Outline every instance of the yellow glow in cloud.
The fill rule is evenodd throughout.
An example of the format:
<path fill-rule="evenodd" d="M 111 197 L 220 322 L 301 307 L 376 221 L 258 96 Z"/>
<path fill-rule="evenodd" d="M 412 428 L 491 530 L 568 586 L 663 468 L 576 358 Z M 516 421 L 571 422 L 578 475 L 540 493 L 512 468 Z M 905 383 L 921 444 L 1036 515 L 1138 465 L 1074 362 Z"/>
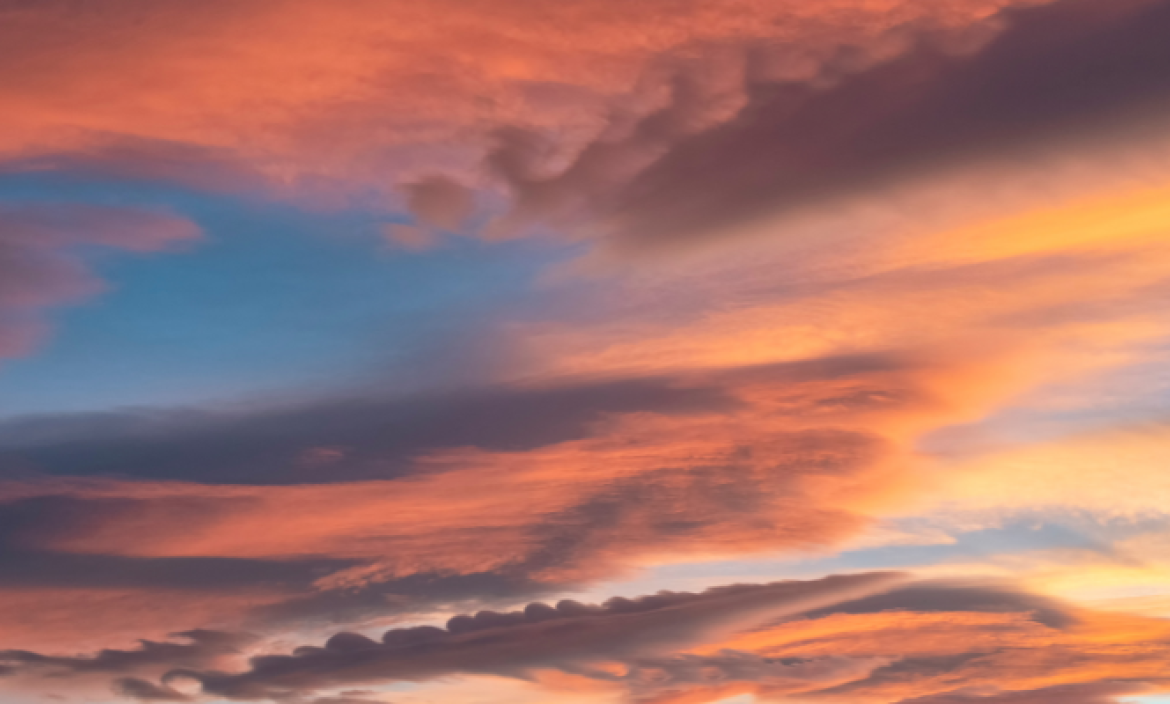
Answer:
<path fill-rule="evenodd" d="M 1170 431 L 1159 424 L 1061 439 L 1054 442 L 1006 450 L 947 466 L 937 500 L 951 510 L 964 511 L 1013 512 L 1025 509 L 1062 509 L 1098 512 L 1106 516 L 1133 517 L 1165 515 L 1170 503 L 1170 475 L 1165 470 L 1170 464 Z"/>
<path fill-rule="evenodd" d="M 927 240 L 948 256 L 960 261 L 983 261 L 1033 255 L 1068 254 L 1098 254 L 1106 257 L 1119 251 L 1144 249 L 1149 246 L 1170 242 L 1170 188 L 1156 188 L 1101 196 L 1095 195 L 1057 207 L 1049 207 L 1014 218 L 982 224 L 954 232 L 946 232 Z"/>

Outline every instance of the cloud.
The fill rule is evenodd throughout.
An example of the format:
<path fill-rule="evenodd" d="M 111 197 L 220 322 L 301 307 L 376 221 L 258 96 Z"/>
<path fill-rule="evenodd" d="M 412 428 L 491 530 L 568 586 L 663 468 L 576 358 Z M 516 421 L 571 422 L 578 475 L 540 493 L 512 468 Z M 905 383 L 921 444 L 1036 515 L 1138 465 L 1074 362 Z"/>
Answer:
<path fill-rule="evenodd" d="M 634 701 L 658 704 L 702 703 L 748 693 L 768 702 L 788 695 L 867 702 L 1028 704 L 1061 701 L 1105 704 L 1118 696 L 1156 690 L 1169 684 L 1159 666 L 1166 653 L 1164 622 L 1058 606 L 1079 616 L 1050 626 L 1032 606 L 1044 597 L 994 585 L 954 582 L 910 582 L 891 574 L 862 574 L 811 581 L 722 587 L 695 594 L 665 592 L 632 600 L 616 598 L 599 607 L 564 601 L 554 606 L 536 603 L 520 611 L 454 617 L 446 626 L 390 629 L 379 641 L 353 633 L 336 634 L 321 647 L 300 647 L 291 655 L 254 656 L 247 670 L 233 673 L 178 668 L 164 676 L 163 683 L 198 682 L 204 694 L 236 700 L 282 700 L 362 684 L 426 681 L 458 675 L 489 675 L 519 678 L 543 684 L 550 691 L 581 691 L 587 681 L 607 693 L 624 693 Z M 997 601 L 990 610 L 975 594 Z M 913 606 L 918 598 L 926 599 L 926 610 Z"/>
<path fill-rule="evenodd" d="M 433 176 L 402 185 L 407 197 L 407 207 L 420 223 L 433 228 L 448 230 L 458 230 L 471 214 L 473 206 L 473 195 L 467 187 L 447 177 L 441 176 Z"/>
<path fill-rule="evenodd" d="M 27 651 L 12 650 L 0 651 L 0 662 L 28 670 L 44 671 L 53 677 L 94 673 L 127 673 L 160 667 L 174 667 L 186 662 L 189 667 L 209 667 L 227 655 L 236 655 L 257 639 L 252 635 L 205 630 L 193 630 L 172 635 L 189 641 L 185 643 L 142 641 L 137 650 L 103 650 L 91 657 L 71 657 L 49 656 Z"/>
<path fill-rule="evenodd" d="M 784 79 L 768 76 L 769 52 L 749 43 L 742 56 L 721 73 L 707 63 L 679 64 L 666 106 L 647 114 L 617 137 L 605 132 L 557 171 L 541 167 L 549 150 L 535 133 L 508 132 L 488 161 L 516 197 L 514 218 L 566 217 L 626 248 L 667 247 L 691 240 L 722 237 L 762 220 L 769 227 L 813 235 L 800 221 L 822 217 L 823 228 L 883 224 L 865 211 L 904 209 L 916 215 L 897 219 L 902 229 L 940 222 L 959 224 L 1153 176 L 1165 182 L 1169 174 L 1158 166 L 1169 135 L 1156 129 L 1170 109 L 1170 84 L 1161 68 L 1170 60 L 1164 31 L 1170 6 L 1159 0 L 1130 0 L 1105 6 L 1090 0 L 1063 0 L 1029 8 L 1010 8 L 960 32 L 909 23 L 886 36 L 885 51 L 847 46 L 829 48 L 815 78 Z M 960 212 L 936 221 L 934 210 L 957 201 Z M 819 211 L 861 211 L 851 224 Z M 1036 184 L 1031 193 L 1007 193 L 1003 183 Z M 953 183 L 948 203 L 939 202 L 939 180 Z M 1151 150 L 1144 165 L 1128 156 L 1136 148 Z M 1069 173 L 1068 164 L 1079 159 L 1090 166 Z M 1100 174 L 1109 165 L 1121 173 Z M 956 53 L 968 39 L 975 44 Z"/>
<path fill-rule="evenodd" d="M 719 647 L 746 650 L 770 657 L 812 658 L 833 655 L 860 658 L 895 656 L 896 661 L 875 669 L 866 677 L 827 689 L 820 694 L 857 700 L 896 701 L 938 694 L 992 694 L 998 692 L 1028 692 L 1066 685 L 1127 683 L 1161 688 L 1167 684 L 1157 663 L 1165 656 L 1165 624 L 1161 620 L 1076 609 L 1077 622 L 1055 629 L 1039 624 L 1030 613 L 952 612 L 921 613 L 910 610 L 886 611 L 863 614 L 832 614 L 806 621 L 793 621 L 733 638 Z"/>
<path fill-rule="evenodd" d="M 114 693 L 123 697 L 140 701 L 184 702 L 192 701 L 192 698 L 168 686 L 160 685 L 139 678 L 127 677 L 115 680 L 113 684 Z"/>
<path fill-rule="evenodd" d="M 89 555 L 30 550 L 22 552 L 6 551 L 0 558 L 7 574 L 0 582 L 0 587 L 9 588 L 43 587 L 98 588 L 147 588 L 222 591 L 247 588 L 259 585 L 306 589 L 323 574 L 353 565 L 351 561 L 331 559 L 285 560 L 263 560 L 213 557 L 141 558 L 112 555 Z"/>
<path fill-rule="evenodd" d="M 391 478 L 407 472 L 412 459 L 433 450 L 468 447 L 516 451 L 537 448 L 587 436 L 594 425 L 613 414 L 648 413 L 683 416 L 731 409 L 737 402 L 718 386 L 690 384 L 685 380 L 662 377 L 575 381 L 514 387 L 502 386 L 404 397 L 385 394 L 321 400 L 288 407 L 236 412 L 187 410 L 114 412 L 12 419 L 0 424 L 0 464 L 16 470 L 76 476 L 100 475 L 241 484 L 320 483 Z"/>
<path fill-rule="evenodd" d="M 974 453 L 948 465 L 951 470 L 946 483 L 939 493 L 934 513 L 967 514 L 1066 510 L 1074 508 L 1106 517 L 1119 518 L 1162 514 L 1170 489 L 1162 470 L 1170 451 L 1170 436 L 1165 421 L 1155 418 L 1143 422 L 1119 425 L 1111 424 L 1101 428 L 1035 442 L 1018 443 L 980 453 Z M 1010 492 L 1003 489 L 1007 477 L 1017 477 Z M 1137 493 L 1127 490 L 1139 481 L 1143 491 Z"/>
<path fill-rule="evenodd" d="M 943 694 L 905 700 L 904 704 L 1055 704 L 1112 704 L 1117 701 L 1116 697 L 1143 693 L 1147 688 L 1137 684 L 1120 682 L 1116 683 L 1105 682 L 1080 685 L 1067 685 L 1022 692 L 964 693 Z"/>
<path fill-rule="evenodd" d="M 726 651 L 715 655 L 702 656 L 687 654 L 665 658 L 636 660 L 623 680 L 628 681 L 633 701 L 654 704 L 713 701 L 738 694 L 744 689 L 753 690 L 764 688 L 772 695 L 793 694 L 818 690 L 866 677 L 875 669 L 887 663 L 886 659 L 857 659 L 845 657 L 829 657 L 809 660 L 764 658 L 753 654 L 733 651 Z"/>
<path fill-rule="evenodd" d="M 850 48 L 853 56 L 881 53 L 888 33 L 901 26 L 960 28 L 979 24 L 1002 7 L 1021 4 L 1011 0 L 963 0 L 939 6 L 903 1 L 876 4 L 859 0 L 836 0 L 813 7 L 801 2 L 756 3 L 731 0 L 685 5 L 657 0 L 632 8 L 615 0 L 594 0 L 568 5 L 536 0 L 497 5 L 360 1 L 326 10 L 310 2 L 217 2 L 207 11 L 195 12 L 179 3 L 156 4 L 125 0 L 99 14 L 73 13 L 67 3 L 54 0 L 33 6 L 13 0 L 2 4 L 4 60 L 24 67 L 21 77 L 0 91 L 4 130 L 0 154 L 30 167 L 66 164 L 75 159 L 216 189 L 217 166 L 175 167 L 174 150 L 217 155 L 214 162 L 237 164 L 228 171 L 258 175 L 276 192 L 328 192 L 323 198 L 352 198 L 354 185 L 390 194 L 389 183 L 412 182 L 434 173 L 473 173 L 487 136 L 501 126 L 516 125 L 559 133 L 569 154 L 593 140 L 612 111 L 637 115 L 657 100 L 658 85 L 643 91 L 664 56 L 718 57 L 729 47 L 780 48 L 780 60 L 799 75 L 804 64 L 842 63 L 837 48 Z"/>
<path fill-rule="evenodd" d="M 169 214 L 128 208 L 63 203 L 59 204 L 0 204 L 0 359 L 26 354 L 43 332 L 44 324 L 40 317 L 45 309 L 92 295 L 101 290 L 102 284 L 88 269 L 82 250 L 95 246 L 137 252 L 159 251 L 197 237 L 200 231 L 192 222 Z"/>
<path fill-rule="evenodd" d="M 453 618 L 445 628 L 395 629 L 387 632 L 380 643 L 356 634 L 337 634 L 322 647 L 301 648 L 293 655 L 253 657 L 250 670 L 239 675 L 177 670 L 167 675 L 169 682 L 187 678 L 200 682 L 204 693 L 242 699 L 257 699 L 355 683 L 399 680 L 418 681 L 461 672 L 519 675 L 533 669 L 558 668 L 580 671 L 590 662 L 674 650 L 712 633 L 732 631 L 766 614 L 792 613 L 886 586 L 897 578 L 889 573 L 830 578 L 813 582 L 788 582 L 769 585 L 727 587 L 696 594 L 665 593 L 636 600 L 614 599 L 599 607 L 564 601 L 554 607 L 534 603 L 521 612 L 504 613 L 485 612 Z"/>
<path fill-rule="evenodd" d="M 806 614 L 810 619 L 836 614 L 859 614 L 901 610 L 922 613 L 959 611 L 997 613 L 1029 612 L 1038 623 L 1054 628 L 1065 628 L 1075 623 L 1075 615 L 1064 605 L 1050 598 L 1009 589 L 942 581 L 937 582 L 921 581 L 916 584 L 849 602 L 840 603 L 820 611 L 813 611 Z"/>
<path fill-rule="evenodd" d="M 115 694 L 140 701 L 192 701 L 192 698 L 165 685 L 159 685 L 143 678 L 156 678 L 176 665 L 196 668 L 233 666 L 259 640 L 250 634 L 199 629 L 170 635 L 176 640 L 160 641 L 141 640 L 135 649 L 104 649 L 90 656 L 54 656 L 23 650 L 0 651 L 0 662 L 5 668 L 10 685 L 14 682 L 26 689 L 43 691 L 47 681 L 67 682 L 74 691 L 87 691 L 87 686 L 106 683 L 113 675 L 112 688 Z"/>

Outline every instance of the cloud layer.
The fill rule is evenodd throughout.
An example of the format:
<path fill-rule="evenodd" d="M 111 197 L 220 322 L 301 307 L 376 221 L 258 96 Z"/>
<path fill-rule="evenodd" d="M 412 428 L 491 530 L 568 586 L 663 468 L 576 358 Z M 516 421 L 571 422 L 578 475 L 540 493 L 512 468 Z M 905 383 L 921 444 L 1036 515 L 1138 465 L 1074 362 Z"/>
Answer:
<path fill-rule="evenodd" d="M 234 700 L 298 700 L 318 693 L 404 681 L 423 682 L 452 675 L 509 677 L 540 681 L 555 690 L 591 682 L 599 697 L 624 696 L 635 702 L 697 702 L 750 693 L 768 702 L 797 694 L 819 700 L 952 703 L 974 701 L 1018 704 L 1066 701 L 1101 703 L 1164 686 L 1165 625 L 1157 620 L 1090 612 L 998 585 L 935 582 L 913 583 L 893 573 L 870 573 L 812 581 L 720 587 L 698 594 L 664 592 L 632 600 L 615 598 L 598 607 L 565 600 L 554 606 L 534 602 L 521 611 L 456 616 L 443 628 L 428 626 L 387 630 L 379 641 L 354 633 L 336 633 L 322 646 L 302 646 L 290 655 L 256 655 L 241 672 L 198 670 L 184 665 L 192 647 L 147 643 L 138 651 L 75 659 L 56 659 L 20 653 L 6 656 L 21 669 L 48 663 L 75 674 L 96 669 L 121 672 L 138 661 L 176 665 L 159 682 L 125 677 L 115 685 L 124 694 L 145 701 L 185 701 L 196 696 L 185 683 L 195 682 L 204 694 Z M 199 645 L 205 640 L 232 644 L 228 637 L 185 633 Z"/>

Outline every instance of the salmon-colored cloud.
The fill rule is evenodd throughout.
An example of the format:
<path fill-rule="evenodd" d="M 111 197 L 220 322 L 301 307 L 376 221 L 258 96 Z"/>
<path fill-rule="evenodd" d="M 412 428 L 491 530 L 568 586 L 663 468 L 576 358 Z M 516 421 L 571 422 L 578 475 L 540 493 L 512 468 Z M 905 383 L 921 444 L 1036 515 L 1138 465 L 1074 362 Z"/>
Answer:
<path fill-rule="evenodd" d="M 829 4 L 735 0 L 701 3 L 647 2 L 635 8 L 608 0 L 564 4 L 540 0 L 507 3 L 357 2 L 327 9 L 310 2 L 218 2 L 197 11 L 183 4 L 121 0 L 98 13 L 74 12 L 67 3 L 4 4 L 4 60 L 23 69 L 0 93 L 5 129 L 0 154 L 45 165 L 44 157 L 129 165 L 129 173 L 179 176 L 200 184 L 199 165 L 177 163 L 166 153 L 221 154 L 279 187 L 335 181 L 370 186 L 445 170 L 468 173 L 486 150 L 488 135 L 503 125 L 558 133 L 566 155 L 592 141 L 616 109 L 636 118 L 662 99 L 661 64 L 699 57 L 757 52 L 763 72 L 804 82 L 871 64 L 899 51 L 897 35 L 917 31 L 962 35 L 1003 8 L 1025 3 L 1008 0 L 967 0 L 931 5 L 899 1 L 837 0 Z M 122 145 L 157 145 L 158 159 L 148 150 L 123 149 Z M 726 86 L 732 104 L 742 99 L 742 89 Z"/>
<path fill-rule="evenodd" d="M 122 208 L 64 203 L 60 204 L 0 204 L 0 359 L 27 353 L 43 332 L 44 324 L 41 316 L 47 308 L 91 295 L 101 290 L 103 284 L 87 267 L 79 249 L 98 246 L 137 252 L 157 251 L 197 237 L 200 229 L 188 220 L 165 213 Z"/>
<path fill-rule="evenodd" d="M 1158 156 L 1134 157 L 1168 141 L 1158 127 L 1168 89 L 1159 73 L 1145 68 L 1161 61 L 1163 2 L 1136 0 L 1101 5 L 1083 0 L 958 0 L 944 3 L 856 0 L 809 3 L 738 0 L 641 3 L 636 9 L 611 0 L 565 3 L 537 0 L 504 3 L 356 2 L 328 9 L 301 0 L 247 0 L 197 12 L 181 4 L 121 0 L 99 13 L 76 13 L 60 2 L 2 4 L 4 57 L 23 71 L 0 91 L 5 128 L 0 150 L 3 170 L 96 170 L 138 179 L 168 179 L 202 188 L 293 193 L 322 202 L 369 202 L 373 191 L 391 208 L 410 209 L 424 225 L 458 230 L 471 208 L 470 190 L 488 191 L 487 210 L 507 213 L 487 234 L 505 234 L 534 221 L 584 229 L 628 246 L 722 237 L 766 215 L 823 222 L 823 207 L 839 212 L 871 208 L 879 191 L 886 211 L 913 210 L 916 220 L 966 222 L 1148 178 L 1167 180 Z M 430 241 L 399 227 L 397 240 L 416 248 Z M 917 224 L 894 214 L 899 227 Z"/>

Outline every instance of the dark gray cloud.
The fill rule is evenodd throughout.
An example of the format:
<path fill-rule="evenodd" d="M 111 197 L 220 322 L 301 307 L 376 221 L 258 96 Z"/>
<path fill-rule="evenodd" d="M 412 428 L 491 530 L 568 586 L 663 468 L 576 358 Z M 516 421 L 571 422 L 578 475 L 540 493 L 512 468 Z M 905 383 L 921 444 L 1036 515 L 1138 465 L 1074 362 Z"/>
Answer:
<path fill-rule="evenodd" d="M 140 678 L 124 677 L 114 681 L 112 689 L 115 694 L 126 698 L 149 702 L 192 702 L 193 698 L 165 685 L 160 685 Z"/>
<path fill-rule="evenodd" d="M 313 581 L 331 572 L 355 565 L 354 561 L 326 558 L 283 561 L 245 558 L 207 557 L 139 557 L 30 550 L 24 551 L 6 550 L 0 553 L 0 587 L 155 588 L 219 591 L 247 588 L 307 589 Z"/>
<path fill-rule="evenodd" d="M 221 657 L 241 653 L 243 648 L 255 642 L 256 637 L 248 634 L 200 629 L 172 634 L 186 642 L 160 642 L 142 639 L 138 648 L 133 650 L 105 649 L 90 657 L 73 657 L 51 656 L 20 650 L 0 650 L 0 662 L 20 669 L 44 671 L 52 676 L 62 676 L 99 673 L 129 673 L 151 668 L 180 666 L 201 667 L 212 665 Z"/>
<path fill-rule="evenodd" d="M 0 473 L 16 476 L 43 474 L 177 480 L 229 484 L 296 484 L 385 479 L 403 475 L 416 455 L 439 448 L 470 447 L 502 451 L 520 451 L 588 436 L 594 423 L 613 413 L 644 412 L 673 415 L 734 410 L 739 404 L 730 391 L 733 385 L 759 381 L 799 383 L 893 370 L 905 364 L 889 354 L 823 359 L 746 368 L 720 374 L 630 378 L 524 388 L 497 387 L 427 395 L 329 399 L 292 407 L 239 412 L 158 409 L 20 418 L 0 422 Z M 194 521 L 209 520 L 211 506 L 169 507 L 189 513 Z"/>
<path fill-rule="evenodd" d="M 401 475 L 412 456 L 438 448 L 472 446 L 492 450 L 523 450 L 586 436 L 592 423 L 611 413 L 642 411 L 675 415 L 732 408 L 736 403 L 718 388 L 686 387 L 668 379 L 646 378 L 524 389 L 499 388 L 406 398 L 357 398 L 321 401 L 293 408 L 244 413 L 188 411 L 130 411 L 16 419 L 0 424 L 0 471 L 88 476 L 97 475 L 235 484 L 293 484 L 382 479 Z"/>
<path fill-rule="evenodd" d="M 523 566 L 494 572 L 475 572 L 468 574 L 422 573 L 393 578 L 377 579 L 363 586 L 333 589 L 324 591 L 305 589 L 276 603 L 255 608 L 248 613 L 247 621 L 261 627 L 274 624 L 286 627 L 291 624 L 313 627 L 337 627 L 391 616 L 424 613 L 438 608 L 451 609 L 487 608 L 514 604 L 518 601 L 541 598 L 563 591 L 571 586 L 551 581 L 539 581 L 532 578 L 531 571 Z"/>
<path fill-rule="evenodd" d="M 991 42 L 972 54 L 957 55 L 930 29 L 908 38 L 911 48 L 895 59 L 855 71 L 840 69 L 825 86 L 815 81 L 779 82 L 758 76 L 752 64 L 775 47 L 747 47 L 748 69 L 741 85 L 724 88 L 745 91 L 745 105 L 734 118 L 693 130 L 693 115 L 703 107 L 703 95 L 687 68 L 679 69 L 672 104 L 646 118 L 621 141 L 607 136 L 583 150 L 569 167 L 550 177 L 539 168 L 549 149 L 537 135 L 514 130 L 505 134 L 488 163 L 513 190 L 519 219 L 573 211 L 627 245 L 651 245 L 697 237 L 752 219 L 857 194 L 958 165 L 1107 138 L 1121 138 L 1170 116 L 1170 3 L 1165 0 L 1060 0 L 1037 7 L 1007 11 L 1000 19 L 1005 28 Z M 630 154 L 642 154 L 647 166 L 629 171 Z M 850 64 L 850 48 L 826 66 Z"/>
<path fill-rule="evenodd" d="M 814 581 L 721 587 L 698 594 L 664 592 L 639 599 L 614 598 L 599 606 L 563 600 L 554 607 L 534 602 L 522 611 L 501 613 L 488 611 L 452 618 L 446 628 L 422 627 L 386 631 L 380 642 L 356 633 L 337 633 L 321 647 L 300 647 L 292 655 L 255 657 L 248 672 L 234 674 L 177 669 L 166 676 L 167 684 L 190 678 L 200 683 L 204 693 L 236 699 L 266 699 L 369 682 L 420 681 L 462 672 L 523 677 L 533 669 L 554 668 L 608 679 L 607 675 L 590 667 L 598 659 L 633 659 L 672 652 L 715 631 L 734 632 L 770 614 L 797 613 L 888 587 L 898 576 L 888 573 L 830 577 Z"/>
<path fill-rule="evenodd" d="M 64 552 L 38 547 L 45 542 L 94 531 L 113 516 L 137 515 L 145 519 L 158 515 L 179 516 L 190 530 L 214 520 L 217 512 L 226 506 L 221 502 L 180 498 L 149 500 L 118 498 L 78 498 L 66 496 L 44 496 L 0 503 L 0 587 L 172 588 L 215 591 L 254 587 L 303 590 L 325 574 L 360 564 L 356 561 L 323 557 L 287 560 L 217 557 L 144 557 Z"/>
<path fill-rule="evenodd" d="M 729 534 L 759 536 L 760 540 L 811 546 L 830 544 L 860 528 L 867 519 L 823 502 L 804 485 L 809 476 L 857 476 L 886 454 L 887 447 L 881 438 L 861 432 L 831 429 L 801 431 L 772 433 L 767 449 L 743 447 L 737 457 L 685 467 L 666 466 L 603 484 L 596 492 L 570 507 L 553 513 L 530 528 L 532 549 L 516 567 L 524 573 L 541 572 L 549 568 L 604 564 L 618 546 L 636 550 L 640 544 L 670 545 L 686 551 L 689 542 L 706 535 Z M 761 472 L 753 461 L 757 456 L 766 457 L 775 471 Z"/>
<path fill-rule="evenodd" d="M 896 610 L 919 612 L 974 612 L 1007 613 L 1031 612 L 1034 620 L 1052 628 L 1065 628 L 1076 622 L 1075 616 L 1066 605 L 1054 599 L 1001 586 L 972 585 L 949 581 L 926 581 L 857 600 L 834 605 L 826 610 L 809 612 L 805 617 L 816 618 L 836 613 L 857 614 Z"/>

